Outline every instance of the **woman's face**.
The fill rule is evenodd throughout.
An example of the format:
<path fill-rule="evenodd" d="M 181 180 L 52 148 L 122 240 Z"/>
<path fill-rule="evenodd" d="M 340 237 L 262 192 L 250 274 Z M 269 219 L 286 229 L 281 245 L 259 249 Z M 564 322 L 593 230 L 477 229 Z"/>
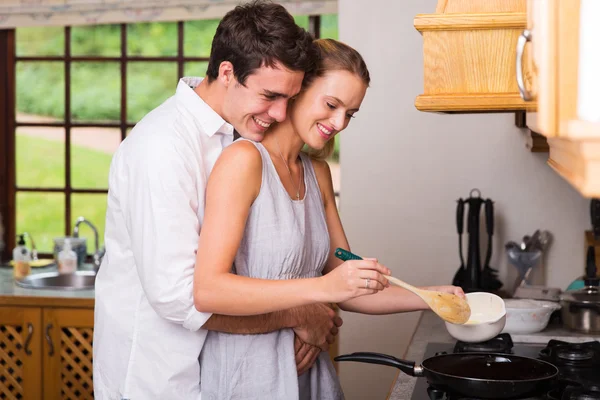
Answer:
<path fill-rule="evenodd" d="M 296 131 L 307 145 L 314 149 L 322 149 L 327 141 L 346 128 L 350 120 L 358 110 L 365 95 L 367 87 L 361 79 L 353 73 L 342 70 L 327 71 L 324 76 L 316 78 L 309 87 L 300 93 L 291 107 L 289 116 Z"/>

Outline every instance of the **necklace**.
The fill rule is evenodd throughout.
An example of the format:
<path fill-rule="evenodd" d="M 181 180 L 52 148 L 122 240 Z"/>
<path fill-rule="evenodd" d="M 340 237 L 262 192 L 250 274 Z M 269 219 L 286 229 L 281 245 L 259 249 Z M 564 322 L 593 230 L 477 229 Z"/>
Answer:
<path fill-rule="evenodd" d="M 296 198 L 299 202 L 300 198 L 300 193 L 301 177 L 300 177 L 298 186 L 295 185 L 291 171 L 282 153 L 276 136 L 275 135 L 275 139 L 279 153 L 280 156 L 287 170 L 294 189 L 296 189 Z"/>

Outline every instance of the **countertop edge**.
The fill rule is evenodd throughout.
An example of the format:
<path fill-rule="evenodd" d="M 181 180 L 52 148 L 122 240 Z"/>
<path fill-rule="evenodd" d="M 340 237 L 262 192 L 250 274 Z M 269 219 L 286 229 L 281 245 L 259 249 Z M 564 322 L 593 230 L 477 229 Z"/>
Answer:
<path fill-rule="evenodd" d="M 33 306 L 40 307 L 52 307 L 75 308 L 89 308 L 93 309 L 96 301 L 92 298 L 64 297 L 42 296 L 5 295 L 0 295 L 0 306 L 25 306 L 29 307 Z"/>

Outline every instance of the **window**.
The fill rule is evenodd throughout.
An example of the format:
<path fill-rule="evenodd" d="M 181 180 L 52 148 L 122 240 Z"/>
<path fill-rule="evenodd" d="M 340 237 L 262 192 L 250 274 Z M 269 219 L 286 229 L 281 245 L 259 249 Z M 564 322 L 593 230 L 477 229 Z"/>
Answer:
<path fill-rule="evenodd" d="M 71 234 L 77 217 L 83 216 L 98 228 L 101 246 L 103 245 L 108 171 L 113 153 L 138 120 L 173 94 L 179 77 L 190 75 L 203 76 L 206 70 L 211 42 L 219 20 L 185 21 L 70 27 L 39 27 L 0 31 L 0 51 L 16 54 L 15 58 L 8 57 L 0 67 L 0 79 L 7 84 L 8 93 L 0 103 L 0 117 L 7 116 L 8 123 L 0 128 L 0 151 L 7 155 L 13 145 L 16 149 L 14 157 L 9 156 L 0 166 L 0 170 L 8 179 L 0 180 L 0 204 L 6 228 L 5 260 L 14 246 L 16 233 L 28 232 L 34 238 L 38 252 L 46 255 L 52 252 L 54 238 Z M 296 17 L 297 23 L 320 37 L 337 38 L 337 15 Z M 88 253 L 94 251 L 92 233 L 82 224 L 81 235 L 88 237 Z"/>

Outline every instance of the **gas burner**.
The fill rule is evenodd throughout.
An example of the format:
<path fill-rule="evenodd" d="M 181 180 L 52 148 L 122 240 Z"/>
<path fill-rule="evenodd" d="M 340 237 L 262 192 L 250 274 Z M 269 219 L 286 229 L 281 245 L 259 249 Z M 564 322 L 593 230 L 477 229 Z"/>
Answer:
<path fill-rule="evenodd" d="M 581 388 L 583 387 L 567 387 L 562 394 L 561 400 L 600 400 L 600 391 L 596 390 L 591 387 Z"/>
<path fill-rule="evenodd" d="M 512 354 L 513 343 L 510 334 L 506 333 L 503 333 L 487 341 L 478 343 L 470 343 L 459 341 L 456 344 L 454 348 L 454 353 L 474 352 L 497 353 Z"/>
<path fill-rule="evenodd" d="M 550 340 L 545 348 L 540 351 L 540 358 L 544 360 L 552 363 L 559 367 L 561 366 L 580 367 L 596 367 L 600 366 L 600 342 L 594 341 L 579 343 L 571 343 L 555 340 Z"/>
<path fill-rule="evenodd" d="M 430 400 L 486 400 L 479 398 L 473 398 L 468 396 L 464 396 L 457 394 L 455 394 L 442 388 L 438 388 L 433 386 L 428 386 L 427 391 L 428 396 Z M 548 400 L 543 394 L 541 396 L 525 397 L 511 400 Z M 558 400 L 562 400 L 560 397 L 555 399 Z M 595 400 L 595 398 L 590 398 L 590 400 Z M 548 399 L 555 400 L 552 397 Z M 579 398 L 576 399 L 579 400 Z"/>

